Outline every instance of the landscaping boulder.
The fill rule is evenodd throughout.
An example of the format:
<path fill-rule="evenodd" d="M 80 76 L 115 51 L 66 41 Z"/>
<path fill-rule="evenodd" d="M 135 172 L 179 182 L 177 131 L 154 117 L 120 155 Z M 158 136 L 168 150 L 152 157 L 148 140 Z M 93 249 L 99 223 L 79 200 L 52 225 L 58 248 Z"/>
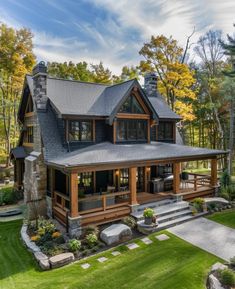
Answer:
<path fill-rule="evenodd" d="M 124 224 L 113 224 L 102 231 L 100 235 L 101 240 L 104 241 L 107 245 L 111 245 L 117 243 L 122 242 L 131 238 L 132 234 L 132 232 L 130 228 L 126 225 Z"/>
<path fill-rule="evenodd" d="M 208 280 L 208 285 L 209 289 L 224 289 L 224 288 L 221 284 L 219 280 L 212 274 L 210 274 Z"/>
<path fill-rule="evenodd" d="M 211 272 L 216 272 L 214 271 L 228 269 L 228 266 L 225 265 L 219 262 L 215 263 L 211 268 Z"/>
<path fill-rule="evenodd" d="M 47 259 L 43 259 L 39 261 L 39 266 L 44 270 L 49 270 L 50 269 L 50 265 L 48 257 Z"/>
<path fill-rule="evenodd" d="M 49 262 L 50 262 L 52 268 L 57 268 L 65 265 L 68 264 L 74 260 L 74 256 L 73 253 L 64 253 L 57 255 L 49 258 Z"/>

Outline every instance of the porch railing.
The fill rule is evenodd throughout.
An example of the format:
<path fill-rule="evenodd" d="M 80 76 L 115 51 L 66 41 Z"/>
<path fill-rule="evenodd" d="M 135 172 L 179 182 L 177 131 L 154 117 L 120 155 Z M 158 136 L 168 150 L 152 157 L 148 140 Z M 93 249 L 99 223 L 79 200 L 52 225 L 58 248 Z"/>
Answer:
<path fill-rule="evenodd" d="M 193 186 L 193 190 L 196 191 L 199 187 L 210 186 L 211 180 L 211 176 L 207 175 L 192 173 L 188 173 L 189 177 L 189 181 L 188 179 L 187 182 L 188 184 L 192 184 Z M 191 179 L 190 177 L 191 175 Z"/>
<path fill-rule="evenodd" d="M 95 195 L 83 198 L 78 201 L 79 214 L 83 215 L 84 214 L 95 212 L 104 211 L 114 208 L 122 206 L 127 205 L 130 203 L 130 191 L 125 191 L 121 192 L 111 193 L 99 195 Z"/>

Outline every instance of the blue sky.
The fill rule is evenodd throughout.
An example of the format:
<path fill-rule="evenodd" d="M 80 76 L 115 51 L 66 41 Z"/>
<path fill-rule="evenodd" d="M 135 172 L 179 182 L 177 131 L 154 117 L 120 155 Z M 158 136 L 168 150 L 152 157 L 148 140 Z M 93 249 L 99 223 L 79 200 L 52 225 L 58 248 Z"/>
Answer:
<path fill-rule="evenodd" d="M 221 29 L 226 36 L 226 33 L 233 34 L 235 28 L 231 25 L 235 22 L 235 0 L 128 0 L 4 0 L 0 0 L 0 21 L 17 28 L 24 26 L 30 28 L 34 35 L 34 52 L 39 60 L 64 62 L 71 60 L 75 62 L 84 60 L 90 63 L 97 63 L 101 60 L 115 73 L 120 73 L 122 65 L 137 65 L 141 59 L 138 53 L 144 42 L 149 41 L 151 35 L 165 34 L 167 36 L 171 35 L 179 41 L 180 45 L 184 46 L 187 35 L 192 33 L 194 26 L 196 31 L 191 42 L 196 42 L 198 37 L 210 29 Z M 195 57 L 192 52 L 191 57 Z"/>

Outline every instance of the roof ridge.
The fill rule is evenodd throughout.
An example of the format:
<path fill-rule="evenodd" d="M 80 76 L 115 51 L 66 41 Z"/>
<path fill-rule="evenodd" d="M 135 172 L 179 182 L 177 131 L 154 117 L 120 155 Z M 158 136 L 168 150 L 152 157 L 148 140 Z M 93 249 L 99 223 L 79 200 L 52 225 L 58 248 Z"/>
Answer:
<path fill-rule="evenodd" d="M 128 82 L 135 81 L 136 80 L 138 82 L 137 78 L 132 78 L 134 79 L 131 79 L 118 83 L 108 86 L 107 88 L 111 88 L 115 86 L 121 85 Z"/>

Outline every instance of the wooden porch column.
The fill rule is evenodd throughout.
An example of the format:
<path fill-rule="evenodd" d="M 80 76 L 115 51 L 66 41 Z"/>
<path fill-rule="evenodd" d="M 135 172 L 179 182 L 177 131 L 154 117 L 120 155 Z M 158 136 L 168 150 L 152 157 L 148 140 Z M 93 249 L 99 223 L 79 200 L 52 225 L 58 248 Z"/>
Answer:
<path fill-rule="evenodd" d="M 75 172 L 71 172 L 70 177 L 70 216 L 71 218 L 75 218 L 79 216 L 78 211 L 78 174 L 75 170 Z"/>
<path fill-rule="evenodd" d="M 134 168 L 130 168 L 129 171 L 129 181 L 130 197 L 130 204 L 132 205 L 136 205 L 137 203 L 137 199 L 136 190 L 137 192 L 136 185 L 136 177 L 137 169 L 135 166 Z"/>
<path fill-rule="evenodd" d="M 180 192 L 180 163 L 173 163 L 173 192 L 176 194 Z"/>
<path fill-rule="evenodd" d="M 211 186 L 215 187 L 216 185 L 217 187 L 217 158 L 213 158 L 215 159 L 211 159 Z"/>

